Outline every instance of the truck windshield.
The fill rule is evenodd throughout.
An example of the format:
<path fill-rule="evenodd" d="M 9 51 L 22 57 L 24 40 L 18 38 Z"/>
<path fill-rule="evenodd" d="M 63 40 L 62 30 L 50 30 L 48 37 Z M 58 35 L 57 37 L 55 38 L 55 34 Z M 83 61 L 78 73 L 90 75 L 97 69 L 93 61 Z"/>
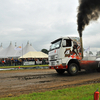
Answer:
<path fill-rule="evenodd" d="M 60 39 L 58 40 L 53 42 L 50 47 L 50 51 L 58 48 L 62 45 L 61 44 L 62 39 Z"/>

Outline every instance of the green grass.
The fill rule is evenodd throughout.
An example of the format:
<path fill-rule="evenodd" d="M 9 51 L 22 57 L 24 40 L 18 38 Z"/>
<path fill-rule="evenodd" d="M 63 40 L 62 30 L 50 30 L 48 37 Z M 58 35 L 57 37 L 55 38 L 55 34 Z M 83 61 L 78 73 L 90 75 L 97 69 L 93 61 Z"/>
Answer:
<path fill-rule="evenodd" d="M 38 67 L 47 66 L 49 65 L 25 65 L 21 66 L 23 65 L 20 65 L 16 66 L 0 66 L 0 68 L 16 68 L 21 67 L 19 68 L 24 67 L 33 67 L 40 66 Z"/>
<path fill-rule="evenodd" d="M 56 90 L 44 92 L 38 93 L 27 94 L 21 95 L 17 97 L 10 97 L 4 98 L 0 98 L 0 100 L 94 100 L 94 90 L 95 92 L 98 87 L 100 90 L 100 83 L 96 83 L 98 84 L 93 84 L 84 86 L 80 86 L 71 88 L 68 88 L 60 90 Z"/>

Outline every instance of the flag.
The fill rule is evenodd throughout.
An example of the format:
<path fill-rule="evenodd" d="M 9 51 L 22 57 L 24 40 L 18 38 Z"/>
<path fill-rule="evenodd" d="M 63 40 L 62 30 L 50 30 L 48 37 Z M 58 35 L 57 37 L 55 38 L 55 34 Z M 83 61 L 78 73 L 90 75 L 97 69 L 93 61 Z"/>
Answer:
<path fill-rule="evenodd" d="M 22 46 L 17 46 L 19 47 L 15 47 L 15 50 L 22 50 Z"/>
<path fill-rule="evenodd" d="M 83 51 L 85 52 L 90 51 L 90 47 L 88 47 L 88 48 Z"/>

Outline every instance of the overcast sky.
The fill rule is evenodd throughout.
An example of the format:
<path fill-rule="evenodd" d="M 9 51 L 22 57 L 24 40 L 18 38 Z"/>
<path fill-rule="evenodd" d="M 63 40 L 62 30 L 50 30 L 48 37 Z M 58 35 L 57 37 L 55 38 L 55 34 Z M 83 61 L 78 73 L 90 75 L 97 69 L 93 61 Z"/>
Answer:
<path fill-rule="evenodd" d="M 0 0 L 0 41 L 2 44 L 3 48 L 7 48 L 12 40 L 12 43 L 14 46 L 16 41 L 18 47 L 20 45 L 26 46 L 28 40 L 32 45 L 37 51 L 39 51 L 44 48 L 49 50 L 50 42 L 62 36 L 79 36 L 78 32 L 77 31 L 77 10 L 79 5 L 78 0 Z M 86 26 L 84 31 L 83 32 L 83 44 L 84 48 L 88 48 L 90 46 L 91 49 L 95 51 L 98 51 L 100 47 L 100 19 L 97 20 L 99 21 L 94 21 L 89 24 L 91 25 Z"/>

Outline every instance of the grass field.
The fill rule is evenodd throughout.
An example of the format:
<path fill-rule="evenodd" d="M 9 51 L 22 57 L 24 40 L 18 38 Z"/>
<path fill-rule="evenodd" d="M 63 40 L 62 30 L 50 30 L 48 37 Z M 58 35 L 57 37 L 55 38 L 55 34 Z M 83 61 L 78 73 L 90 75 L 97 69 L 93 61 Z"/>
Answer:
<path fill-rule="evenodd" d="M 24 67 L 33 67 L 40 66 L 38 67 L 47 66 L 49 65 L 25 65 L 21 66 L 23 65 L 20 65 L 16 66 L 0 66 L 0 68 L 17 68 L 21 67 L 19 68 Z"/>
<path fill-rule="evenodd" d="M 19 97 L 14 97 L 0 98 L 0 100 L 94 100 L 94 93 L 98 87 L 100 90 L 100 83 L 96 83 L 98 84 L 84 85 L 86 86 L 80 86 L 69 88 L 64 89 L 60 90 L 56 90 L 43 92 L 39 93 L 26 94 L 18 96 Z"/>

